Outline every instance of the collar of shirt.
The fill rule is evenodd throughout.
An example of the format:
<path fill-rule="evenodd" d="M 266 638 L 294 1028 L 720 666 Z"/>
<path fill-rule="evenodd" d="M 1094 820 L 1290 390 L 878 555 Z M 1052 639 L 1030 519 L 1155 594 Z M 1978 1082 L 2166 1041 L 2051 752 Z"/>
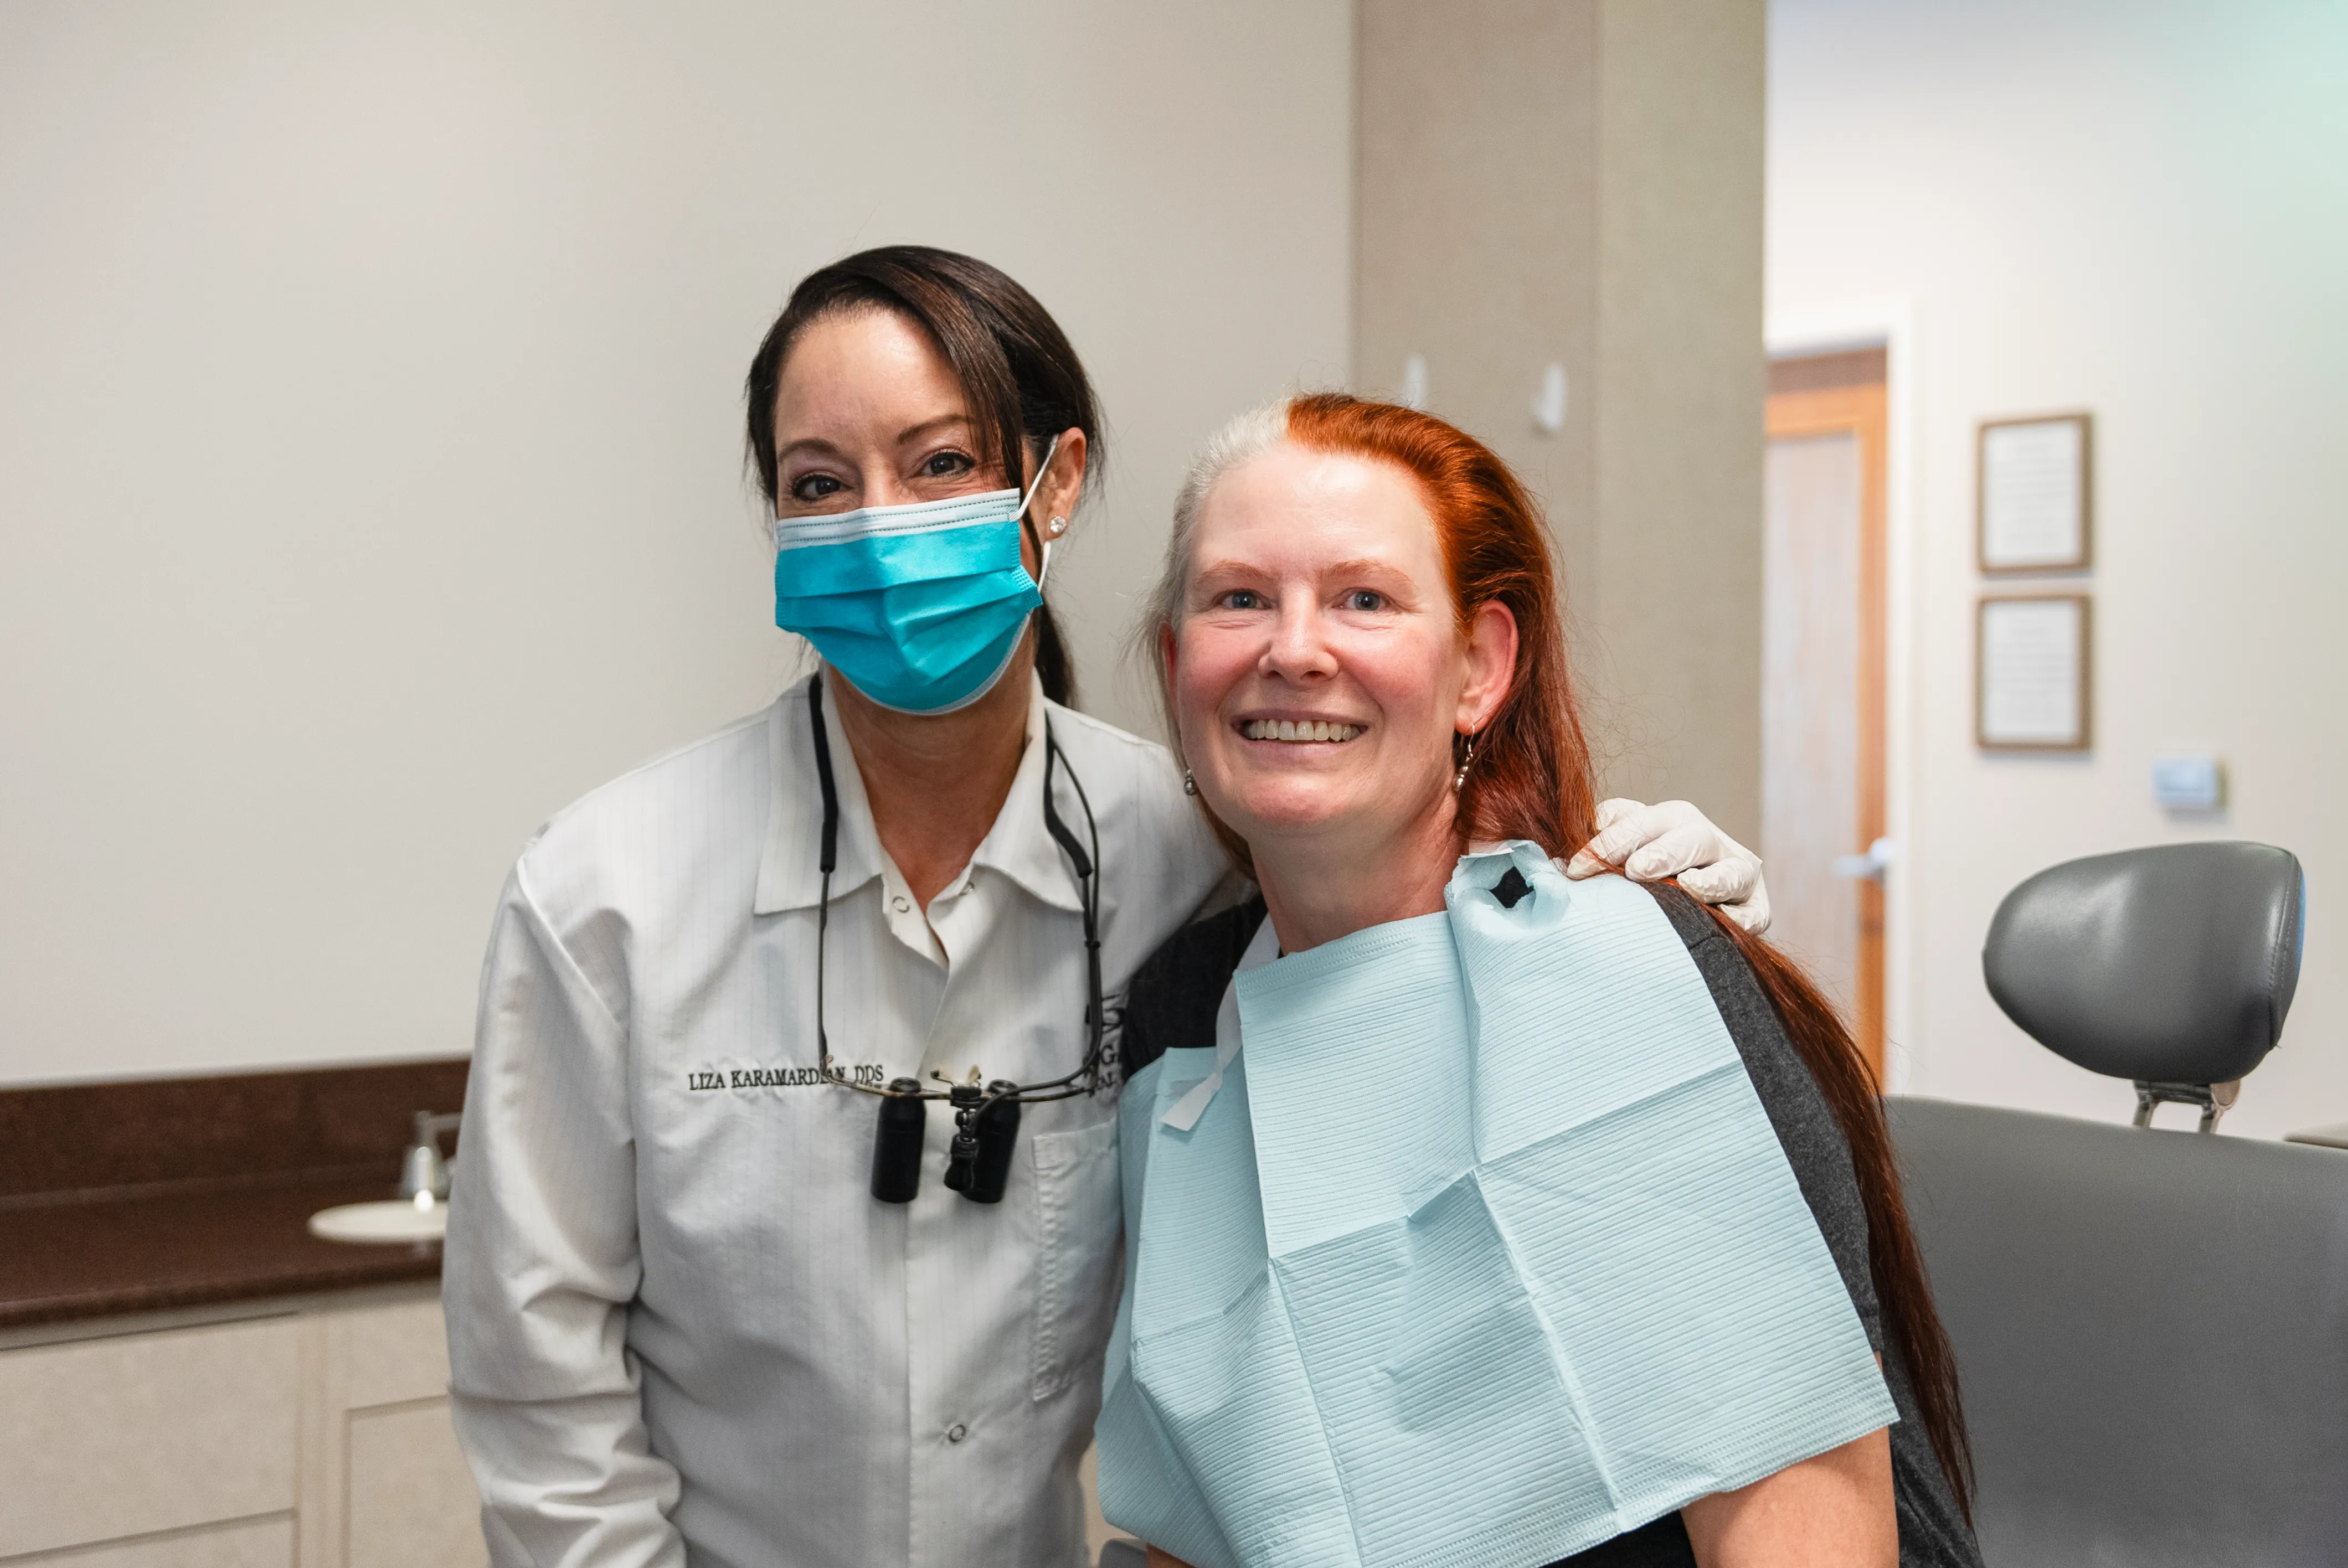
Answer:
<path fill-rule="evenodd" d="M 820 854 L 822 800 L 807 712 L 807 682 L 798 682 L 770 711 L 769 747 L 775 784 L 753 909 L 762 915 L 816 907 L 823 897 Z M 939 897 L 958 893 L 981 867 L 996 871 L 1046 905 L 1070 911 L 1081 909 L 1080 890 L 1066 857 L 1045 826 L 1042 809 L 1047 702 L 1033 676 L 1022 761 L 1004 806 L 962 874 Z M 823 712 L 839 810 L 839 831 L 830 891 L 836 900 L 877 876 L 894 884 L 902 881 L 880 844 L 859 769 L 839 719 L 836 702 L 826 702 Z M 1088 842 L 1085 816 L 1065 764 L 1055 781 L 1060 814 L 1083 844 Z M 827 670 L 827 686 L 838 678 Z"/>

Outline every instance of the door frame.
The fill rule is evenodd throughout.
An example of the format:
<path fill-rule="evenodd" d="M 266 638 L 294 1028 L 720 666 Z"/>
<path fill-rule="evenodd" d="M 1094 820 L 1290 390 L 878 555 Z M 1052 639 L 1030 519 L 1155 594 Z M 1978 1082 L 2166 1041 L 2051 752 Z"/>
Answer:
<path fill-rule="evenodd" d="M 1887 297 L 1814 309 L 1768 312 L 1765 327 L 1765 350 L 1770 359 L 1879 347 L 1886 350 L 1885 482 L 1883 532 L 1883 686 L 1884 823 L 1899 854 L 1882 883 L 1884 1086 L 1889 1092 L 1914 1092 L 1929 1076 L 1915 990 L 1917 802 L 1917 634 L 1920 548 L 1916 489 L 1918 329 L 1912 303 L 1903 297 Z"/>
<path fill-rule="evenodd" d="M 1890 832 L 1885 799 L 1888 771 L 1885 635 L 1887 600 L 1884 563 L 1888 495 L 1888 385 L 1869 382 L 1768 394 L 1765 434 L 1770 443 L 1822 436 L 1854 436 L 1859 456 L 1856 627 L 1857 690 L 1855 835 L 1837 850 L 1843 856 L 1859 854 Z M 1885 883 L 1880 876 L 1860 881 L 1857 888 L 1858 943 L 1852 982 L 1850 1030 L 1880 1081 L 1885 1072 Z"/>

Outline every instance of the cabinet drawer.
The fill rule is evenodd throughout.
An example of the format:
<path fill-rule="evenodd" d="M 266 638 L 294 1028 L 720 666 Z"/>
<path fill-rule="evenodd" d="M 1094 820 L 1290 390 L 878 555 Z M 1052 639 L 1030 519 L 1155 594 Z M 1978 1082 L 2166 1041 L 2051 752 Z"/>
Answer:
<path fill-rule="evenodd" d="M 449 1368 L 441 1303 L 435 1296 L 410 1300 L 321 1311 L 315 1316 L 324 1334 L 335 1403 L 351 1409 L 446 1397 L 448 1389 Z"/>
<path fill-rule="evenodd" d="M 292 1510 L 294 1505 L 299 1330 L 291 1317 L 0 1352 L 0 1557 Z"/>
<path fill-rule="evenodd" d="M 294 1526 L 292 1518 L 279 1516 L 123 1542 L 116 1542 L 16 1560 L 10 1568 L 294 1568 Z"/>
<path fill-rule="evenodd" d="M 348 1552 L 345 1568 L 411 1568 L 417 1563 L 438 1568 L 487 1568 L 488 1560 L 475 1482 L 458 1444 L 445 1399 L 422 1404 L 353 1411 L 347 1418 Z"/>

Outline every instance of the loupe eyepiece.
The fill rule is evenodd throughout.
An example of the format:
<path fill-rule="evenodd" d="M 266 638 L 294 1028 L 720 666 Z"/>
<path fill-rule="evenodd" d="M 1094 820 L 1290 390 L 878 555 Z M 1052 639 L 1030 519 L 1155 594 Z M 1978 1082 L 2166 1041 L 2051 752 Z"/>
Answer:
<path fill-rule="evenodd" d="M 878 1201 L 894 1204 L 910 1203 L 917 1194 L 924 1145 L 925 1103 L 919 1094 L 920 1081 L 909 1077 L 891 1081 L 888 1093 L 879 1101 L 870 1186 L 872 1196 Z"/>
<path fill-rule="evenodd" d="M 973 1114 L 983 1102 L 986 1091 L 976 1083 L 953 1083 L 949 1086 L 949 1102 L 955 1108 L 957 1130 L 950 1144 L 948 1162 L 943 1177 L 944 1184 L 951 1190 L 966 1194 L 973 1181 L 980 1147 L 976 1131 L 973 1124 Z"/>
<path fill-rule="evenodd" d="M 993 1204 L 1004 1197 L 1012 1166 L 1021 1114 L 1020 1102 L 1014 1096 L 1017 1085 L 998 1080 L 987 1086 L 990 1096 L 968 1118 L 976 1146 L 968 1184 L 961 1189 L 965 1199 Z"/>
<path fill-rule="evenodd" d="M 943 1178 L 944 1184 L 950 1189 L 969 1194 L 980 1150 L 979 1141 L 971 1132 L 964 1131 L 956 1132 L 950 1145 L 949 1157 Z"/>

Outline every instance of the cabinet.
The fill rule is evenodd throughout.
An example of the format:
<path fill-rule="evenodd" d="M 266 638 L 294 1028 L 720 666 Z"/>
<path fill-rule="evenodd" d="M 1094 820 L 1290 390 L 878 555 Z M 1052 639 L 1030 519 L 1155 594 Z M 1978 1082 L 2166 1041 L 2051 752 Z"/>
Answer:
<path fill-rule="evenodd" d="M 474 1568 L 486 1563 L 474 1485 L 457 1447 L 448 1411 L 446 1345 L 437 1292 L 428 1286 L 259 1305 L 242 1320 L 191 1323 L 100 1321 L 83 1326 L 94 1337 L 0 1349 L 0 1568 Z"/>

